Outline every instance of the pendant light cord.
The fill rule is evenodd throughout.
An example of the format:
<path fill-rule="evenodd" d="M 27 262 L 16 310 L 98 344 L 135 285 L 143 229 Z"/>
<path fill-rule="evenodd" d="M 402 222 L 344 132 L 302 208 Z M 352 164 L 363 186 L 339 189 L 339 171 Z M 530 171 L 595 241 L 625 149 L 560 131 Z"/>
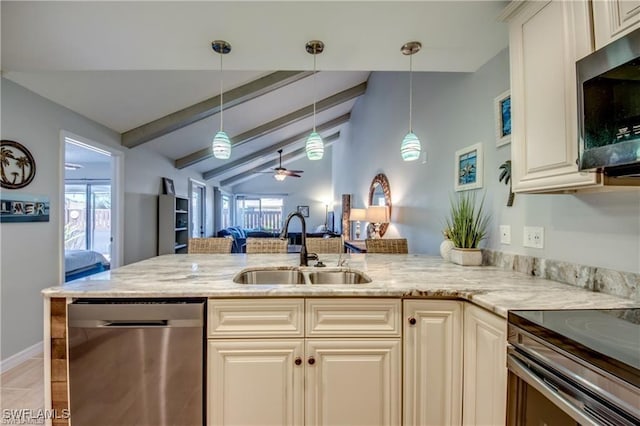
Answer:
<path fill-rule="evenodd" d="M 316 78 L 316 57 L 317 53 L 315 47 L 314 48 L 314 53 L 313 55 L 314 59 L 314 63 L 313 67 L 314 71 L 313 78 L 313 132 L 316 132 Z"/>
<path fill-rule="evenodd" d="M 220 131 L 223 131 L 223 54 L 220 54 L 220 96 Z"/>
<path fill-rule="evenodd" d="M 412 132 L 412 60 L 413 54 L 411 54 L 410 57 L 410 81 L 409 106 L 409 131 Z"/>

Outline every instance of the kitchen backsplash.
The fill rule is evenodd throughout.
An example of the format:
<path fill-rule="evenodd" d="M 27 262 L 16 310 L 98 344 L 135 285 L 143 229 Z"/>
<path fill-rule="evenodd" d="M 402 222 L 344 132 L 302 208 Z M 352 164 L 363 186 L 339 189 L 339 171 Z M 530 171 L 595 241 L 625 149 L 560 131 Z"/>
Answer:
<path fill-rule="evenodd" d="M 582 265 L 567 262 L 541 258 L 530 256 L 483 249 L 483 264 L 492 265 L 519 272 L 572 285 L 593 291 L 600 292 L 628 299 L 640 301 L 640 274 L 616 271 L 608 269 Z"/>

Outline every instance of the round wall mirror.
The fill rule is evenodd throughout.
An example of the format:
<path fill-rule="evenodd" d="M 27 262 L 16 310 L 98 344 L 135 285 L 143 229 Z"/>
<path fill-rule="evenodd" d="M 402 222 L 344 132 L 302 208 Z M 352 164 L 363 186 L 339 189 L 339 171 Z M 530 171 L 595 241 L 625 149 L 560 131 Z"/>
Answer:
<path fill-rule="evenodd" d="M 380 173 L 373 178 L 369 192 L 369 206 L 383 205 L 388 207 L 389 213 L 389 217 L 391 217 L 392 207 L 390 189 L 389 183 L 386 175 Z M 388 223 L 383 223 L 380 227 L 380 236 L 384 236 L 388 227 Z"/>

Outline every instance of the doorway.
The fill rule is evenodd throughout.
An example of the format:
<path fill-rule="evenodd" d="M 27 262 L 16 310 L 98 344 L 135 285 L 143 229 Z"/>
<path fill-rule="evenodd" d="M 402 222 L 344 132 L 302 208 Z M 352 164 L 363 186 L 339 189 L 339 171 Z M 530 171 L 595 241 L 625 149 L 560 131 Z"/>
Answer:
<path fill-rule="evenodd" d="M 120 266 L 122 262 L 122 234 L 123 184 L 122 180 L 123 156 L 121 151 L 64 131 L 61 134 L 64 163 L 61 202 L 63 260 L 62 269 L 65 279 L 81 277 L 99 271 Z"/>
<path fill-rule="evenodd" d="M 206 188 L 205 184 L 194 179 L 190 179 L 189 184 L 190 200 L 191 204 L 190 213 L 190 228 L 191 238 L 201 238 L 205 237 L 206 219 Z"/>

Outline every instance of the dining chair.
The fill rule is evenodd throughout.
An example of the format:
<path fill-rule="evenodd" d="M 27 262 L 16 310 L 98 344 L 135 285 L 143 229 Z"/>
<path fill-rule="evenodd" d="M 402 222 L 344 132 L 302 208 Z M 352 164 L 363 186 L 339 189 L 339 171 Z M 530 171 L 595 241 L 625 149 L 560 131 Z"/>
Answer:
<path fill-rule="evenodd" d="M 406 238 L 392 239 L 376 238 L 378 239 L 366 239 L 365 241 L 367 253 L 376 253 L 399 254 L 408 254 L 408 244 Z"/>
<path fill-rule="evenodd" d="M 306 243 L 307 251 L 311 253 L 317 253 L 315 254 L 326 253 L 342 253 L 344 250 L 344 246 L 341 238 L 332 238 L 310 237 L 306 237 Z"/>
<path fill-rule="evenodd" d="M 248 237 L 246 241 L 246 254 L 269 253 L 288 253 L 288 241 L 277 238 L 258 238 Z"/>
<path fill-rule="evenodd" d="M 230 253 L 233 242 L 234 239 L 222 237 L 212 237 L 208 238 L 190 238 L 188 241 L 188 254 L 221 254 Z"/>

